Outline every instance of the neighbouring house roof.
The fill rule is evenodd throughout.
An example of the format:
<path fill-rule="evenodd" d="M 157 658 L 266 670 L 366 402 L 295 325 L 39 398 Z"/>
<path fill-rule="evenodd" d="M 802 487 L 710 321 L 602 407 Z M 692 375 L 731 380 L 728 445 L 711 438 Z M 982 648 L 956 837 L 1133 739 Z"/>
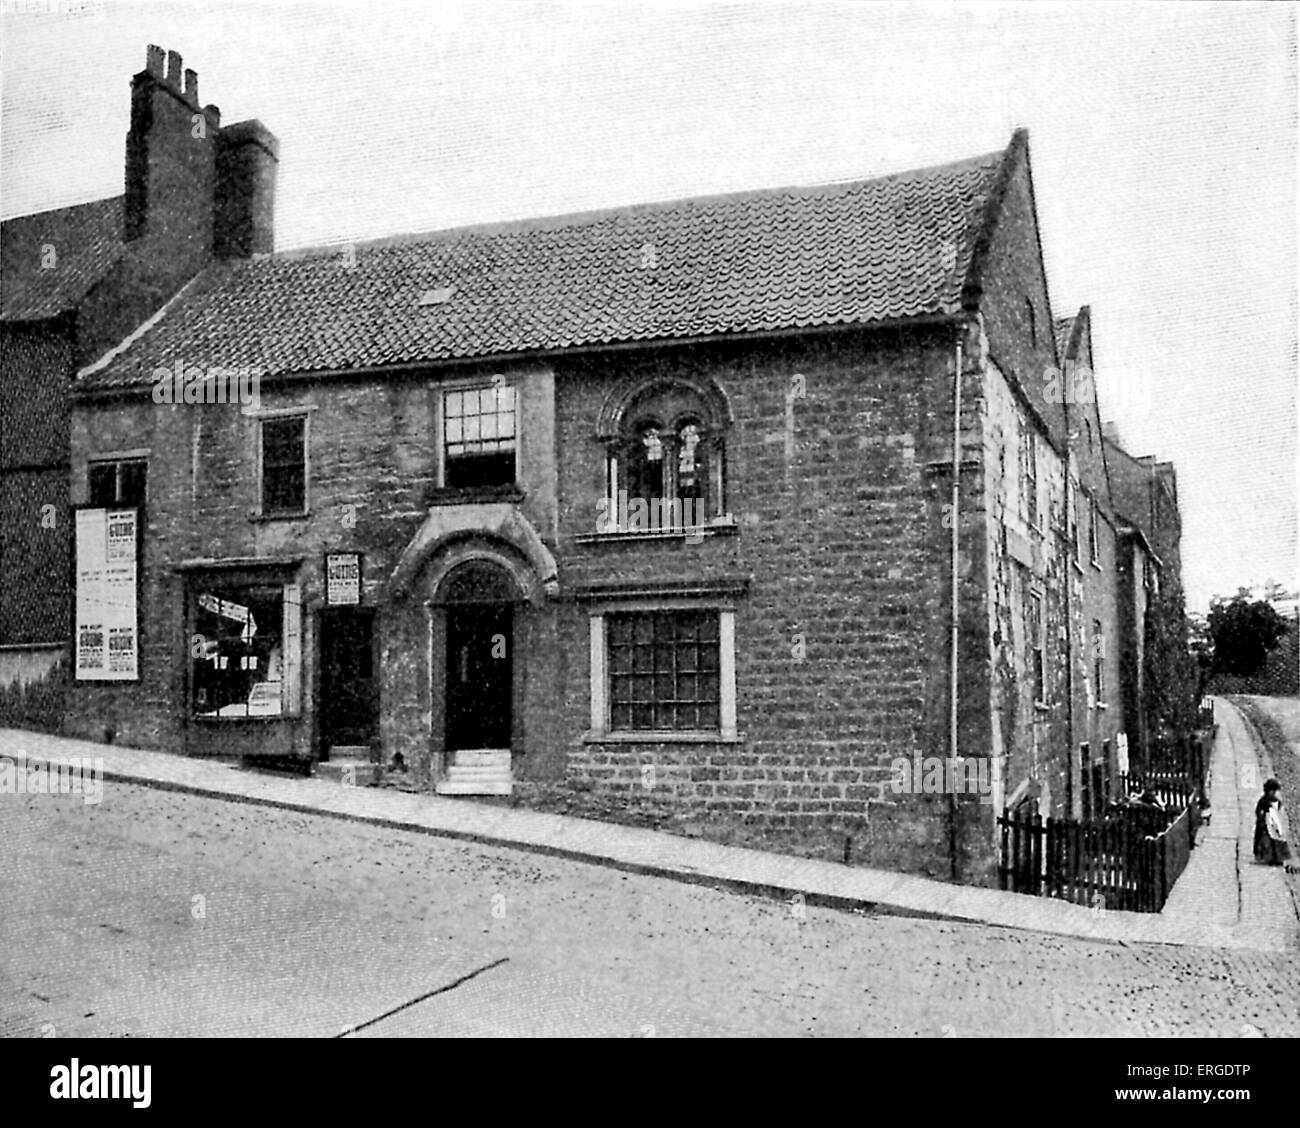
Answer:
<path fill-rule="evenodd" d="M 871 323 L 958 313 L 987 217 L 1010 149 L 956 163 L 869 180 L 704 198 L 287 253 L 211 265 L 133 341 L 82 370 L 78 387 L 91 391 L 147 384 L 158 367 L 251 367 L 268 376 L 556 351 L 574 347 Z"/>
<path fill-rule="evenodd" d="M 0 321 L 27 321 L 51 318 L 76 307 L 89 290 L 107 274 L 123 251 L 123 197 L 119 196 L 9 219 L 0 224 Z"/>
<path fill-rule="evenodd" d="M 1069 355 L 1070 348 L 1077 319 L 1077 314 L 1072 316 L 1055 319 L 1053 328 L 1058 356 L 1062 361 Z"/>

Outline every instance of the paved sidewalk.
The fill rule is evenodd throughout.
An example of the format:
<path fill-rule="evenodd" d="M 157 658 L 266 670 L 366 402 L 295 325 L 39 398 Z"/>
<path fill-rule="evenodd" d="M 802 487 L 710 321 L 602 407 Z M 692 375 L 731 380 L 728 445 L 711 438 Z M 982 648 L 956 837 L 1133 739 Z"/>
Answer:
<path fill-rule="evenodd" d="M 1230 883 L 1221 848 L 1213 854 L 1196 849 L 1183 880 L 1201 888 L 1200 895 L 1174 898 L 1164 914 L 1143 914 L 1094 910 L 1066 902 L 716 844 L 655 831 L 429 795 L 342 786 L 334 782 L 267 775 L 216 762 L 0 728 L 0 756 L 54 761 L 90 757 L 102 760 L 105 779 L 354 820 L 399 829 L 556 855 L 618 869 L 787 899 L 800 895 L 813 904 L 866 908 L 885 913 L 972 922 L 1121 943 L 1161 943 L 1283 951 L 1300 949 L 1295 919 L 1288 922 L 1273 914 L 1248 926 L 1227 912 L 1228 902 L 1237 900 L 1235 876 Z M 1215 753 L 1215 759 L 1248 755 L 1249 740 L 1243 737 Z M 1222 826 L 1216 794 L 1215 833 Z M 1214 910 L 1206 912 L 1206 898 L 1213 900 Z"/>
<path fill-rule="evenodd" d="M 1190 933 L 1200 928 L 1218 937 L 1225 929 L 1233 938 L 1232 946 L 1285 950 L 1297 948 L 1300 927 L 1282 868 L 1257 864 L 1253 858 L 1254 806 L 1271 768 L 1265 749 L 1259 748 L 1240 711 L 1223 699 L 1213 699 L 1218 729 L 1206 781 L 1213 813 L 1210 825 L 1202 827 L 1186 870 L 1171 892 L 1162 915 Z"/>

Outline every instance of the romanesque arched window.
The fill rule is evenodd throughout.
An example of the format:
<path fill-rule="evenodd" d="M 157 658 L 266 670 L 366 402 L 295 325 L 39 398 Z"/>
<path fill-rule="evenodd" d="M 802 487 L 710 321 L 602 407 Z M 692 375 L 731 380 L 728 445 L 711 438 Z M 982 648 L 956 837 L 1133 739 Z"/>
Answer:
<path fill-rule="evenodd" d="M 607 445 L 607 529 L 631 532 L 698 528 L 716 523 L 726 515 L 724 462 L 726 417 L 725 400 L 716 389 L 682 382 L 650 383 L 624 398 L 604 437 Z"/>

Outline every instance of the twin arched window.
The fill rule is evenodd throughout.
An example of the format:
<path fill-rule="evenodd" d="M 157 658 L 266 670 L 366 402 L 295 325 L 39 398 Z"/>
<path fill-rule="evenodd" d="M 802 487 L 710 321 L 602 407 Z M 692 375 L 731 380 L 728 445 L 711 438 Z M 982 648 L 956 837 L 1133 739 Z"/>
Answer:
<path fill-rule="evenodd" d="M 723 422 L 697 389 L 677 384 L 652 386 L 633 398 L 622 413 L 616 432 L 608 441 L 608 527 L 622 531 L 648 531 L 705 526 L 725 514 Z"/>

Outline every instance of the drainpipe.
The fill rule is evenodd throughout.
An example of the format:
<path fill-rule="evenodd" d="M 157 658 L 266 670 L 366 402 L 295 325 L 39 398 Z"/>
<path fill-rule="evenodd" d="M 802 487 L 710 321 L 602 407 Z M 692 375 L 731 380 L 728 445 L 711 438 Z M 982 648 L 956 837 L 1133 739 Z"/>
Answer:
<path fill-rule="evenodd" d="M 1064 610 L 1066 634 L 1066 670 L 1067 696 L 1066 729 L 1067 740 L 1066 781 L 1067 818 L 1073 818 L 1073 801 L 1075 794 L 1073 775 L 1075 740 L 1074 662 L 1072 625 L 1073 613 L 1072 591 L 1074 584 L 1073 559 L 1078 540 L 1081 515 L 1078 505 L 1078 491 L 1074 491 L 1070 473 L 1071 439 L 1070 397 L 1066 394 L 1063 398 L 1064 440 L 1064 485 L 1066 492 L 1066 513 L 1073 506 L 1076 518 L 1073 543 L 1067 546 L 1064 556 Z M 1071 385 L 1064 370 L 1062 376 L 1064 388 Z M 1068 360 L 1062 358 L 1063 369 L 1067 369 Z"/>
<path fill-rule="evenodd" d="M 951 495 L 951 604 L 949 749 L 950 771 L 955 775 L 958 752 L 959 603 L 959 524 L 958 520 L 961 458 L 962 342 L 959 334 L 955 349 L 954 404 L 952 450 Z M 951 877 L 956 881 L 959 877 L 958 840 L 958 798 L 954 788 L 948 788 L 949 809 Z"/>

